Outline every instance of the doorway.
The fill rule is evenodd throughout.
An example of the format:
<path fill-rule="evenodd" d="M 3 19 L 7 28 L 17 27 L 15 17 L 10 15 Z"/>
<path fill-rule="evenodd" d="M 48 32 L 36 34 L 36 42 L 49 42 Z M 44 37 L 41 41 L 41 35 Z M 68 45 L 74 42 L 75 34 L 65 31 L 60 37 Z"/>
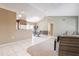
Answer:
<path fill-rule="evenodd" d="M 51 36 L 53 36 L 53 24 L 52 23 L 48 23 L 48 34 L 49 38 Z"/>

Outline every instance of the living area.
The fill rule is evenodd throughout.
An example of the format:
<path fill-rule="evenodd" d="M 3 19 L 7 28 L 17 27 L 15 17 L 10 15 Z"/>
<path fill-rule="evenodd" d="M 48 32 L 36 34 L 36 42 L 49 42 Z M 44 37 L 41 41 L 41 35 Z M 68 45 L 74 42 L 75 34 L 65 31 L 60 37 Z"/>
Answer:
<path fill-rule="evenodd" d="M 1 25 L 0 26 L 1 28 L 0 29 L 1 31 L 0 31 L 0 56 L 59 56 L 59 55 L 74 55 L 74 53 L 75 53 L 75 55 L 79 55 L 79 53 L 78 52 L 73 52 L 79 49 L 78 47 L 77 48 L 74 48 L 74 46 L 78 46 L 79 43 L 78 43 L 78 41 L 73 41 L 73 39 L 79 39 L 78 37 L 79 37 L 79 16 L 78 16 L 78 9 L 79 7 L 78 6 L 79 6 L 79 4 L 72 3 L 72 4 L 67 4 L 67 3 L 62 4 L 62 3 L 56 3 L 54 4 L 54 3 L 49 3 L 47 4 L 47 3 L 20 3 L 18 4 L 18 3 L 0 3 L 0 23 Z M 71 44 L 71 40 L 72 40 L 73 43 L 77 45 L 73 45 L 73 47 L 72 47 L 72 45 L 70 45 L 70 47 L 72 47 L 73 48 L 73 51 L 69 51 L 69 50 L 72 50 L 72 49 L 69 48 L 69 46 L 68 47 L 66 45 Z M 61 41 L 62 39 L 65 40 L 65 39 L 67 40 L 67 39 L 69 39 L 70 41 Z M 64 47 L 67 51 L 65 52 L 65 50 L 62 47 Z M 62 42 L 67 43 L 67 44 L 64 44 Z M 68 53 L 68 51 L 72 53 Z M 66 36 L 63 38 L 63 36 Z M 77 42 L 77 43 L 74 43 L 74 42 Z M 73 54 L 70 54 L 73 53 Z M 70 40 L 70 39 L 72 39 Z M 63 45 L 65 45 L 63 46 Z M 70 49 L 68 50 L 68 49 Z M 68 37 L 68 38 L 67 37 Z M 74 37 L 74 38 L 73 37 Z M 66 47 L 65 46 L 66 46 Z"/>

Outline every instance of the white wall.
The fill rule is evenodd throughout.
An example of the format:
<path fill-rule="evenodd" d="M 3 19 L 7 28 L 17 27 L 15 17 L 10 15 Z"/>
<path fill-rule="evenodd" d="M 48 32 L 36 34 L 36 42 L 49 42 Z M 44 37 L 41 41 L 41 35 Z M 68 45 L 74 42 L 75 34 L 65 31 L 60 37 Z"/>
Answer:
<path fill-rule="evenodd" d="M 49 17 L 45 17 L 44 20 L 41 21 L 39 26 L 41 29 L 42 30 L 47 30 L 48 26 L 48 22 L 49 22 L 53 23 L 53 27 L 54 35 L 61 35 L 67 31 L 71 33 L 75 31 L 76 31 L 76 20 L 79 18 L 76 16 L 47 16 Z"/>
<path fill-rule="evenodd" d="M 38 22 L 39 29 L 43 31 L 45 30 L 46 32 L 48 29 L 48 20 L 45 16 L 40 22 Z"/>
<path fill-rule="evenodd" d="M 78 19 L 77 16 L 66 16 L 68 17 L 62 16 L 58 16 L 60 17 L 49 17 L 51 22 L 54 24 L 54 35 L 61 35 L 67 31 L 71 33 L 75 31 L 76 31 L 76 20 Z"/>

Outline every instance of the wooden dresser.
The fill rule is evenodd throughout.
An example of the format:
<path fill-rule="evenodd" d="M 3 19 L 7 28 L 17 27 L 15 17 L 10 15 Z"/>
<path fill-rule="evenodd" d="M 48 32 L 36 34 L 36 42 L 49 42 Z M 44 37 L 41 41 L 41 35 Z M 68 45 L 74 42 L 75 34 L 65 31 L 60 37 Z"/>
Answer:
<path fill-rule="evenodd" d="M 59 56 L 79 56 L 79 37 L 77 36 L 58 36 L 59 46 Z"/>

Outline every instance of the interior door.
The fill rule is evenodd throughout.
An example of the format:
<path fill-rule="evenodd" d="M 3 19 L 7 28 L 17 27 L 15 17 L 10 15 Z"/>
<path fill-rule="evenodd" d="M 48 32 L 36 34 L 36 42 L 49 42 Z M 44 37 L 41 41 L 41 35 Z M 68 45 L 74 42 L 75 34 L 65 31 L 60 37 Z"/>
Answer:
<path fill-rule="evenodd" d="M 53 34 L 53 24 L 52 23 L 48 23 L 48 36 L 52 36 Z"/>

